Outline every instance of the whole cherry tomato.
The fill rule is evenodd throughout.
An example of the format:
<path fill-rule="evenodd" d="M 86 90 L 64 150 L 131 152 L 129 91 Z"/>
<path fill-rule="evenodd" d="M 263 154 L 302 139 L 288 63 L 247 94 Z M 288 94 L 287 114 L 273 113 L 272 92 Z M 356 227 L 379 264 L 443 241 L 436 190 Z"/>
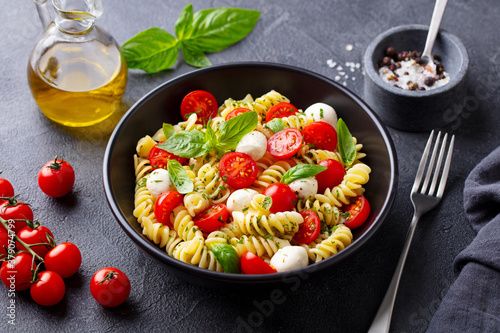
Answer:
<path fill-rule="evenodd" d="M 268 141 L 267 151 L 274 157 L 280 159 L 286 159 L 291 157 L 297 153 L 300 149 L 302 145 L 303 138 L 301 133 L 296 129 L 292 128 L 288 128 L 280 131 L 274 134 Z"/>
<path fill-rule="evenodd" d="M 271 213 L 275 213 L 289 211 L 293 210 L 297 201 L 297 196 L 295 192 L 287 185 L 283 183 L 275 183 L 268 186 L 263 192 L 263 194 L 272 198 L 272 204 L 270 209 Z"/>
<path fill-rule="evenodd" d="M 123 272 L 116 268 L 110 267 L 105 267 L 96 272 L 92 278 L 90 284 L 90 290 L 92 295 L 97 302 L 104 306 L 113 307 L 120 305 L 127 299 L 130 293 L 131 287 L 129 279 Z"/>
<path fill-rule="evenodd" d="M 16 200 L 15 198 L 11 198 L 11 199 L 0 204 L 0 217 L 6 220 L 12 219 L 13 220 L 17 219 L 22 220 L 33 220 L 33 214 L 32 210 L 29 205 L 21 201 Z M 27 225 L 25 221 L 14 221 L 14 226 L 13 230 L 16 234 L 23 228 Z"/>
<path fill-rule="evenodd" d="M 252 253 L 248 251 L 242 255 L 240 263 L 241 263 L 241 272 L 244 274 L 267 274 L 276 273 L 277 271 L 263 260 L 259 257 Z"/>
<path fill-rule="evenodd" d="M 367 199 L 363 196 L 357 196 L 353 201 L 353 202 L 345 207 L 344 211 L 350 215 L 345 219 L 344 223 L 348 228 L 352 229 L 356 228 L 360 226 L 365 222 L 369 215 L 371 210 L 370 205 Z"/>
<path fill-rule="evenodd" d="M 305 143 L 311 145 L 315 149 L 319 149 L 332 151 L 336 149 L 337 143 L 337 134 L 333 126 L 328 123 L 320 121 L 316 121 L 306 125 L 302 131 Z"/>
<path fill-rule="evenodd" d="M 59 274 L 62 278 L 66 278 L 71 276 L 77 272 L 81 265 L 82 259 L 81 253 L 77 246 L 72 243 L 64 242 L 59 244 L 52 249 L 45 255 L 44 262 L 45 268 L 50 271 L 53 271 Z"/>
<path fill-rule="evenodd" d="M 295 115 L 298 111 L 298 109 L 293 105 L 289 103 L 285 102 L 280 102 L 269 109 L 266 115 L 266 120 L 264 121 L 268 122 L 275 118 L 281 118 L 290 116 Z"/>
<path fill-rule="evenodd" d="M 163 193 L 159 196 L 155 202 L 154 209 L 154 213 L 156 217 L 157 221 L 172 228 L 174 228 L 170 220 L 171 215 L 174 208 L 180 205 L 183 201 L 183 195 L 176 191 L 168 191 Z"/>
<path fill-rule="evenodd" d="M 14 189 L 12 185 L 7 179 L 1 178 L 0 179 L 0 197 L 10 197 L 14 196 Z M 5 200 L 1 199 L 0 198 L 0 203 L 1 203 Z"/>
<path fill-rule="evenodd" d="M 206 91 L 202 90 L 197 90 L 191 92 L 184 97 L 181 103 L 180 110 L 181 108 L 181 115 L 185 121 L 187 120 L 191 114 L 196 113 L 197 115 L 197 123 L 201 124 L 208 123 L 209 119 L 217 117 L 218 106 L 217 102 L 214 96 L 210 93 Z"/>
<path fill-rule="evenodd" d="M 40 170 L 38 174 L 38 183 L 41 190 L 48 196 L 57 198 L 65 195 L 71 191 L 75 181 L 75 174 L 73 168 L 68 162 L 58 158 L 57 157 L 52 161 L 47 162 Z"/>
<path fill-rule="evenodd" d="M 226 205 L 222 204 L 216 204 L 194 217 L 193 220 L 194 224 L 199 228 L 205 233 L 209 233 L 215 231 L 224 226 L 226 222 L 229 215 Z"/>
<path fill-rule="evenodd" d="M 41 257 L 44 258 L 47 253 L 51 250 L 51 237 L 53 240 L 53 235 L 51 231 L 47 227 L 43 226 L 38 226 L 33 229 L 28 226 L 20 230 L 17 235 L 22 241 L 29 245 L 36 244 L 40 245 L 31 246 L 31 250 L 32 250 Z M 19 251 L 27 250 L 22 244 L 16 241 L 16 246 Z M 44 244 L 40 244 L 41 243 L 46 243 Z"/>
<path fill-rule="evenodd" d="M 223 156 L 219 163 L 220 174 L 225 182 L 235 189 L 239 189 L 249 187 L 254 182 L 257 177 L 258 170 L 257 165 L 250 155 L 239 152 L 230 152 Z"/>
<path fill-rule="evenodd" d="M 16 255 L 10 260 L 3 262 L 0 269 L 0 276 L 3 283 L 10 289 L 18 291 L 24 290 L 28 289 L 31 285 L 32 277 L 32 269 L 35 270 L 33 259 L 31 255 L 25 252 L 21 252 Z"/>
<path fill-rule="evenodd" d="M 345 169 L 343 165 L 339 162 L 335 160 L 331 159 L 327 159 L 319 162 L 318 161 L 318 165 L 321 165 L 327 167 L 327 170 L 323 171 L 316 175 L 316 178 L 318 182 L 318 193 L 324 193 L 327 188 L 331 189 L 336 186 L 337 186 L 343 181 L 345 173 Z"/>
<path fill-rule="evenodd" d="M 300 224 L 298 232 L 292 238 L 299 244 L 308 244 L 316 239 L 319 235 L 321 228 L 321 223 L 318 216 L 313 211 L 309 210 L 305 210 L 300 213 L 304 217 L 304 222 Z"/>
<path fill-rule="evenodd" d="M 65 284 L 61 276 L 55 272 L 48 270 L 39 273 L 37 281 L 30 287 L 30 293 L 34 301 L 38 304 L 44 306 L 50 306 L 54 305 L 58 303 L 63 299 L 65 292 Z"/>

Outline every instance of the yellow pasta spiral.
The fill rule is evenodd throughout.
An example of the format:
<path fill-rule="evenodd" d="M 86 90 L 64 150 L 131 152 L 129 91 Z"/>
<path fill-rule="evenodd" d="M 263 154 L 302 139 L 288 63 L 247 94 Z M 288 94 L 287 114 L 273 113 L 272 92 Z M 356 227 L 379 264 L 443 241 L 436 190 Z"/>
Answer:
<path fill-rule="evenodd" d="M 351 183 L 343 179 L 342 183 L 332 189 L 327 188 L 323 194 L 317 194 L 313 197 L 317 200 L 322 203 L 329 203 L 330 205 L 340 207 L 344 204 L 350 204 L 349 197 L 355 197 L 363 193 L 362 185 Z"/>
<path fill-rule="evenodd" d="M 154 223 L 149 217 L 143 217 L 141 225 L 143 229 L 143 234 L 156 244 L 161 248 L 165 248 L 166 252 L 171 256 L 174 250 L 174 249 L 182 240 L 173 229 L 170 229 L 169 227 L 158 222 Z"/>
<path fill-rule="evenodd" d="M 320 161 L 328 159 L 333 159 L 342 163 L 339 154 L 336 152 L 326 150 L 316 149 L 309 149 L 301 149 L 293 159 L 297 164 L 318 164 Z M 306 145 L 302 147 L 307 147 Z"/>
<path fill-rule="evenodd" d="M 290 242 L 288 240 L 272 236 L 263 237 L 261 236 L 247 236 L 245 235 L 240 238 L 235 238 L 231 239 L 231 245 L 235 248 L 237 252 L 240 257 L 247 251 L 248 251 L 260 257 L 266 256 L 270 258 L 281 248 L 286 246 L 290 246 Z"/>
<path fill-rule="evenodd" d="M 194 216 L 202 212 L 210 206 L 210 202 L 208 196 L 204 193 L 195 192 L 191 192 L 186 194 L 183 199 L 184 205 L 191 216 L 195 217 Z"/>
<path fill-rule="evenodd" d="M 139 182 L 150 173 L 154 170 L 153 169 L 150 164 L 149 159 L 146 158 L 142 158 L 136 155 L 134 155 L 134 166 L 136 178 L 136 182 Z"/>
<path fill-rule="evenodd" d="M 339 224 L 341 219 L 340 211 L 337 206 L 333 206 L 327 202 L 323 202 L 323 203 L 316 199 L 312 200 L 300 201 L 297 204 L 297 208 L 299 212 L 306 210 L 310 210 L 316 213 L 322 223 L 330 227 Z"/>
<path fill-rule="evenodd" d="M 171 222 L 174 227 L 174 229 L 183 240 L 187 241 L 191 240 L 196 237 L 200 237 L 203 238 L 203 234 L 201 230 L 195 226 L 191 216 L 188 211 L 184 206 L 177 206 L 172 212 L 170 219 Z"/>
<path fill-rule="evenodd" d="M 223 272 L 223 268 L 218 262 L 213 252 L 211 252 L 205 244 L 203 237 L 196 237 L 189 241 L 183 242 L 178 244 L 173 253 L 173 257 L 183 262 L 200 267 L 201 268 L 210 270 L 214 271 Z"/>
<path fill-rule="evenodd" d="M 156 143 L 156 141 L 148 135 L 144 136 L 146 137 L 141 138 L 138 142 L 136 146 L 136 151 L 138 156 L 142 158 L 148 158 L 151 150 Z"/>
<path fill-rule="evenodd" d="M 351 166 L 346 172 L 344 179 L 350 183 L 355 184 L 362 184 L 360 185 L 366 184 L 369 180 L 369 175 L 371 172 L 371 168 L 365 164 L 360 162 Z"/>
<path fill-rule="evenodd" d="M 235 223 L 243 234 L 248 235 L 256 235 L 265 236 L 270 235 L 278 237 L 287 234 L 293 234 L 297 232 L 300 224 L 304 221 L 300 213 L 294 212 L 280 212 L 275 214 L 261 215 L 245 214 L 241 212 L 235 211 L 232 215 Z"/>
<path fill-rule="evenodd" d="M 141 225 L 143 222 L 143 218 L 146 217 L 154 223 L 156 222 L 156 218 L 154 214 L 154 207 L 155 199 L 153 195 L 149 191 L 145 185 L 141 186 L 136 186 L 135 194 L 134 199 L 134 207 L 133 214 Z"/>
<path fill-rule="evenodd" d="M 224 182 L 220 176 L 217 166 L 213 166 L 206 162 L 200 169 L 194 182 L 194 187 L 195 191 L 200 192 L 207 194 L 211 201 L 215 204 L 222 203 L 226 201 L 229 196 L 231 192 L 227 188 Z"/>
<path fill-rule="evenodd" d="M 291 164 L 285 161 L 277 161 L 272 165 L 268 168 L 262 172 L 261 176 L 254 181 L 253 186 L 259 188 L 265 188 L 272 184 L 280 181 L 284 173 L 286 173 L 292 166 Z"/>
<path fill-rule="evenodd" d="M 353 237 L 351 230 L 347 227 L 343 225 L 338 225 L 332 234 L 332 235 L 327 238 L 310 250 L 310 252 L 314 253 L 316 256 L 315 262 L 318 262 L 322 260 L 330 257 L 338 253 L 351 244 Z"/>

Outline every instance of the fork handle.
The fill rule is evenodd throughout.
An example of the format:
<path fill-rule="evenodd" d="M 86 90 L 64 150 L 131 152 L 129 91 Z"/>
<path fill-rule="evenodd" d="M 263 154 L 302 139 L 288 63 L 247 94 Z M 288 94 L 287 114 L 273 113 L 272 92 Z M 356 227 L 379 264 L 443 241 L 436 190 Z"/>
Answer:
<path fill-rule="evenodd" d="M 412 239 L 420 216 L 414 213 L 406 238 L 402 253 L 400 257 L 391 281 L 387 291 L 376 315 L 372 323 L 368 332 L 371 333 L 385 333 L 389 332 L 390 322 L 399 284 L 403 269 Z"/>

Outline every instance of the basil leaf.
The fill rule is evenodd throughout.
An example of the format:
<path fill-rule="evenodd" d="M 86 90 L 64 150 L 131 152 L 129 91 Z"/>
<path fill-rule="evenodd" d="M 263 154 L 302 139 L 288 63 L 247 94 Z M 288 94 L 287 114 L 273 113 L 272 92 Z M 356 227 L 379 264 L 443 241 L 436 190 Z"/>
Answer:
<path fill-rule="evenodd" d="M 184 42 L 181 42 L 181 48 L 185 62 L 189 65 L 200 68 L 211 66 L 212 64 L 203 52 L 199 50 L 196 46 L 188 44 Z"/>
<path fill-rule="evenodd" d="M 212 243 L 209 247 L 216 257 L 217 260 L 220 264 L 226 273 L 240 273 L 240 260 L 238 255 L 235 249 L 230 245 L 223 243 Z"/>
<path fill-rule="evenodd" d="M 192 131 L 182 131 L 178 133 L 173 134 L 169 139 L 164 142 L 157 145 L 158 148 L 165 150 L 171 153 L 181 157 L 191 158 L 192 157 L 198 157 L 210 151 L 208 147 L 205 146 L 205 135 L 202 131 L 194 130 Z"/>
<path fill-rule="evenodd" d="M 173 125 L 167 123 L 163 123 L 163 125 L 162 127 L 164 135 L 165 135 L 166 139 L 169 139 L 172 135 L 176 133 L 176 132 Z"/>
<path fill-rule="evenodd" d="M 356 158 L 356 148 L 354 143 L 353 138 L 347 126 L 343 120 L 339 117 L 337 127 L 338 141 L 338 145 L 339 153 L 345 166 L 348 167 L 353 163 Z"/>
<path fill-rule="evenodd" d="M 283 120 L 280 118 L 274 118 L 274 119 L 266 123 L 264 126 L 270 129 L 275 133 L 276 133 L 284 129 L 284 127 Z"/>
<path fill-rule="evenodd" d="M 186 171 L 182 166 L 177 160 L 167 160 L 167 169 L 169 177 L 179 193 L 184 194 L 194 191 L 194 185 L 191 179 L 188 175 Z"/>
<path fill-rule="evenodd" d="M 212 147 L 216 145 L 217 141 L 217 137 L 215 133 L 210 125 L 207 125 L 205 133 L 205 141 Z"/>
<path fill-rule="evenodd" d="M 249 133 L 254 130 L 257 126 L 258 122 L 258 117 L 256 111 L 252 111 L 243 113 L 226 121 L 221 123 L 219 130 L 218 142 L 216 147 L 223 150 L 230 150 L 235 148 L 243 136 Z"/>
<path fill-rule="evenodd" d="M 327 167 L 319 165 L 307 164 L 298 164 L 287 171 L 283 176 L 280 181 L 280 182 L 288 185 L 292 182 L 298 179 L 307 178 L 314 176 L 321 172 L 326 170 Z"/>
<path fill-rule="evenodd" d="M 222 50 L 239 41 L 251 32 L 257 22 L 260 15 L 260 11 L 235 8 L 223 7 L 215 8 L 202 10 L 194 14 L 193 24 L 194 28 L 192 34 L 189 38 L 189 44 L 195 46 L 203 52 L 217 52 Z M 186 37 L 182 40 L 186 41 Z"/>
<path fill-rule="evenodd" d="M 128 68 L 135 68 L 144 70 L 149 74 L 169 68 L 174 65 L 177 60 L 178 54 L 178 50 L 177 39 L 167 32 L 159 28 L 150 28 L 136 35 L 124 43 L 121 48 L 127 64 Z"/>
<path fill-rule="evenodd" d="M 186 38 L 189 38 L 192 34 L 194 28 L 193 25 L 193 14 L 194 16 L 192 4 L 188 4 L 181 13 L 178 18 L 175 25 L 175 33 L 179 41 Z"/>

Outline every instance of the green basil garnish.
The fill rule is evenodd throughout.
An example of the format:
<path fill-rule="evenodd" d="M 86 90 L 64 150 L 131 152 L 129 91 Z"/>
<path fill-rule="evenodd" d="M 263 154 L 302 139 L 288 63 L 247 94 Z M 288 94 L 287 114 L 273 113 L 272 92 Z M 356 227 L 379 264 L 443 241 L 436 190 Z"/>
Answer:
<path fill-rule="evenodd" d="M 163 123 L 162 129 L 164 134 L 166 138 L 167 139 L 171 137 L 172 135 L 176 133 L 176 132 L 173 125 L 167 123 Z"/>
<path fill-rule="evenodd" d="M 209 247 L 216 257 L 217 260 L 222 267 L 226 273 L 240 273 L 240 260 L 238 255 L 235 249 L 230 245 L 223 243 L 212 243 Z"/>
<path fill-rule="evenodd" d="M 167 160 L 167 168 L 169 177 L 179 193 L 184 194 L 192 192 L 194 189 L 194 185 L 191 179 L 188 175 L 186 171 L 182 166 L 177 160 Z"/>
<path fill-rule="evenodd" d="M 209 59 L 205 56 L 205 52 L 218 52 L 241 40 L 251 32 L 257 22 L 260 15 L 259 11 L 235 8 L 223 7 L 207 9 L 194 13 L 191 3 L 183 9 L 176 22 L 175 29 L 176 38 L 166 31 L 156 27 L 141 32 L 124 43 L 122 49 L 128 68 L 136 68 L 141 69 L 151 74 L 172 67 L 177 60 L 180 47 L 183 53 L 183 57 L 187 64 L 196 67 L 205 67 L 211 65 Z"/>
<path fill-rule="evenodd" d="M 345 166 L 348 167 L 353 163 L 356 158 L 356 148 L 354 143 L 353 138 L 347 126 L 343 120 L 339 117 L 337 127 L 338 141 L 338 145 L 339 153 Z"/>
<path fill-rule="evenodd" d="M 191 131 L 183 131 L 173 134 L 169 139 L 164 142 L 157 145 L 158 148 L 165 150 L 180 157 L 184 157 L 188 158 L 201 156 L 209 152 L 211 150 L 207 150 L 205 139 L 205 133 L 201 131 L 197 130 Z"/>
<path fill-rule="evenodd" d="M 248 134 L 256 128 L 258 123 L 258 117 L 256 111 L 250 112 L 245 112 L 222 123 L 219 128 L 219 132 L 218 141 L 216 147 L 222 150 L 230 150 L 235 148 L 244 135 Z"/>
<path fill-rule="evenodd" d="M 288 185 L 292 182 L 298 179 L 308 178 L 316 175 L 321 172 L 326 170 L 328 168 L 320 165 L 306 164 L 298 164 L 287 171 L 283 176 L 280 181 L 280 182 Z"/>
<path fill-rule="evenodd" d="M 284 127 L 283 120 L 280 118 L 275 118 L 265 124 L 264 127 L 266 127 L 270 129 L 275 133 L 276 133 L 284 129 Z"/>

